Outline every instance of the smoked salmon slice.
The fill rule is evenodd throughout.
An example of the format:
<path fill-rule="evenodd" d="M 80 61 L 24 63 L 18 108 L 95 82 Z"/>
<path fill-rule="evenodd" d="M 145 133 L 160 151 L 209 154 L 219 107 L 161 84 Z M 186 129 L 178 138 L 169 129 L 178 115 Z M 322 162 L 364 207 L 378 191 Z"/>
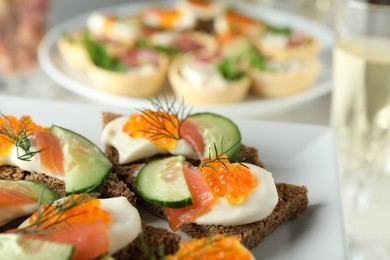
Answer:
<path fill-rule="evenodd" d="M 37 150 L 42 150 L 38 154 L 42 170 L 49 173 L 60 177 L 64 177 L 64 158 L 61 145 L 58 139 L 54 135 L 49 132 L 36 130 L 34 132 L 34 144 Z"/>
<path fill-rule="evenodd" d="M 45 230 L 46 236 L 39 235 L 27 234 L 25 236 L 30 238 L 47 240 L 62 243 L 75 245 L 75 251 L 72 257 L 72 260 L 77 260 L 94 259 L 107 253 L 109 246 L 109 236 L 107 227 L 102 221 L 97 221 L 93 222 L 89 222 L 68 224 L 64 223 L 57 224 L 51 229 Z"/>
<path fill-rule="evenodd" d="M 185 140 L 194 150 L 198 155 L 200 160 L 203 157 L 205 147 L 203 137 L 195 124 L 188 120 L 184 120 L 180 127 L 180 134 L 181 138 Z"/>
<path fill-rule="evenodd" d="M 168 218 L 169 226 L 173 231 L 177 231 L 180 225 L 193 222 L 197 217 L 206 212 L 210 209 L 217 199 L 213 194 L 202 176 L 197 170 L 191 168 L 190 164 L 187 162 L 184 166 L 184 175 L 189 189 L 191 193 L 193 204 L 189 206 L 182 208 L 165 208 L 165 212 Z"/>
<path fill-rule="evenodd" d="M 0 207 L 11 206 L 24 205 L 29 204 L 36 203 L 32 198 L 25 194 L 21 192 L 16 191 L 9 189 L 0 189 Z"/>

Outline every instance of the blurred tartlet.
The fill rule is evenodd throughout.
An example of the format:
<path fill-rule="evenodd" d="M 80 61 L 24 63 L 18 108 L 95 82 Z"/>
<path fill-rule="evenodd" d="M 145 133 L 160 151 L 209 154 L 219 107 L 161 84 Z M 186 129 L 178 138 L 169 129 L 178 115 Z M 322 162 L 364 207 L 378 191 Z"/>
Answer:
<path fill-rule="evenodd" d="M 261 97 L 272 98 L 291 95 L 301 92 L 311 87 L 315 82 L 320 71 L 321 66 L 319 60 L 314 57 L 307 59 L 292 59 L 281 61 L 267 61 L 267 70 L 262 70 L 255 68 L 249 69 L 249 74 L 253 82 L 252 88 L 255 94 Z"/>
<path fill-rule="evenodd" d="M 60 37 L 57 42 L 57 46 L 61 56 L 66 63 L 73 68 L 80 70 L 85 70 L 92 65 L 92 63 L 88 55 L 88 53 L 83 43 L 84 37 L 86 37 L 86 33 L 87 33 L 85 29 L 76 30 L 67 32 Z"/>
<path fill-rule="evenodd" d="M 196 21 L 195 28 L 197 30 L 205 31 L 210 33 L 213 32 L 213 25 L 214 19 L 222 13 L 225 9 L 224 5 L 219 1 L 194 0 L 178 0 L 175 6 L 179 9 L 183 9 L 192 12 L 195 17 Z"/>
<path fill-rule="evenodd" d="M 174 91 L 175 95 L 179 98 L 183 98 L 187 104 L 202 105 L 232 103 L 242 101 L 246 96 L 250 86 L 250 79 L 246 74 L 235 67 L 234 61 L 226 58 L 219 54 L 202 53 L 197 55 L 187 55 L 174 59 L 169 69 L 168 75 L 169 81 Z"/>
<path fill-rule="evenodd" d="M 153 96 L 160 91 L 166 78 L 166 74 L 169 61 L 167 56 L 151 49 L 139 49 L 133 48 L 116 57 L 109 58 L 98 61 L 95 56 L 93 65 L 88 68 L 87 75 L 95 86 L 100 89 L 115 94 L 140 98 L 145 98 Z"/>
<path fill-rule="evenodd" d="M 266 30 L 260 38 L 255 40 L 255 46 L 266 56 L 278 59 L 284 59 L 295 58 L 302 59 L 311 58 L 317 55 L 320 50 L 320 45 L 318 41 L 314 38 L 302 32 L 295 31 L 289 27 L 280 27 L 267 25 Z"/>
<path fill-rule="evenodd" d="M 148 37 L 144 39 L 146 45 L 172 56 L 179 54 L 191 53 L 196 52 L 215 52 L 219 48 L 216 38 L 212 35 L 208 34 L 204 32 L 196 31 L 187 31 L 183 32 L 171 31 L 164 31 L 158 32 L 152 34 Z"/>
<path fill-rule="evenodd" d="M 180 31 L 194 28 L 196 21 L 194 14 L 188 10 L 184 9 L 180 9 L 172 7 L 163 7 L 156 6 L 145 9 L 140 16 L 141 21 L 143 25 L 149 27 L 161 30 L 173 30 Z"/>

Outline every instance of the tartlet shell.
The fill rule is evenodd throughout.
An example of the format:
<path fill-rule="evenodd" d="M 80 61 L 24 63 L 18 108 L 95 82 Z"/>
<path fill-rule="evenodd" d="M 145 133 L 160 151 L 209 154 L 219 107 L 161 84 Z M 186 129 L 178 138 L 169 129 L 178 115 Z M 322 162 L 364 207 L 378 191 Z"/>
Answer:
<path fill-rule="evenodd" d="M 57 42 L 57 46 L 60 54 L 64 61 L 70 66 L 78 70 L 86 70 L 91 66 L 93 65 L 85 48 L 82 43 L 72 42 L 68 40 L 63 37 L 60 37 Z"/>
<path fill-rule="evenodd" d="M 270 57 L 278 59 L 289 59 L 293 58 L 300 59 L 307 59 L 315 57 L 319 53 L 321 48 L 320 44 L 318 40 L 311 37 L 308 42 L 292 47 L 278 47 L 272 44 L 261 42 L 263 41 L 258 41 L 254 44 L 258 50 L 267 57 Z"/>
<path fill-rule="evenodd" d="M 230 103 L 240 102 L 246 97 L 250 87 L 251 82 L 249 77 L 245 76 L 238 80 L 228 82 L 227 86 L 223 88 L 216 88 L 210 85 L 196 86 L 181 76 L 180 67 L 189 60 L 184 56 L 183 57 L 177 58 L 172 61 L 168 73 L 168 78 L 171 86 L 177 98 L 182 99 L 188 104 L 197 105 L 206 105 Z"/>
<path fill-rule="evenodd" d="M 148 98 L 160 91 L 166 79 L 166 76 L 169 60 L 166 55 L 159 54 L 159 59 L 160 63 L 155 72 L 153 73 L 144 74 L 128 72 L 117 72 L 104 69 L 93 64 L 86 71 L 87 74 L 94 86 L 101 90 L 114 94 L 138 98 Z"/>
<path fill-rule="evenodd" d="M 321 68 L 321 64 L 317 58 L 313 58 L 305 60 L 305 64 L 300 70 L 288 72 L 267 72 L 261 71 L 257 69 L 250 69 L 249 74 L 253 82 L 252 89 L 255 94 L 261 97 L 269 98 L 285 96 L 291 95 L 305 90 L 312 86 L 317 78 Z"/>

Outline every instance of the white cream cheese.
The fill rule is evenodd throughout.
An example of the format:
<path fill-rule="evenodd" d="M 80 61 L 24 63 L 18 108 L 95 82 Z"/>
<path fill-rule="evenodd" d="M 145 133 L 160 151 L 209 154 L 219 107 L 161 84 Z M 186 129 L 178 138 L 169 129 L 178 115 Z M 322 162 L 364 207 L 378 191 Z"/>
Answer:
<path fill-rule="evenodd" d="M 127 122 L 130 116 L 122 116 L 110 122 L 103 130 L 101 138 L 102 143 L 107 146 L 111 146 L 115 148 L 118 152 L 119 156 L 119 164 L 123 164 L 146 158 L 151 157 L 158 154 L 163 154 L 170 153 L 174 155 L 183 155 L 192 158 L 198 157 L 189 144 L 183 140 L 178 140 L 176 147 L 172 149 L 167 150 L 160 147 L 155 144 L 151 141 L 146 138 L 131 138 L 128 134 L 123 132 L 122 129 L 123 125 Z"/>
<path fill-rule="evenodd" d="M 304 63 L 298 60 L 292 59 L 288 59 L 290 60 L 278 61 L 279 60 L 273 61 L 267 61 L 267 67 L 271 69 L 272 71 L 281 72 L 295 72 L 301 70 L 305 65 Z"/>
<path fill-rule="evenodd" d="M 181 30 L 190 29 L 194 27 L 196 19 L 195 18 L 194 14 L 186 10 L 180 9 L 174 9 L 171 11 L 178 11 L 179 15 L 175 21 L 171 24 L 171 28 L 166 28 L 168 29 Z M 152 10 L 148 11 L 145 12 L 142 18 L 144 24 L 148 26 L 155 27 L 161 27 L 163 18 L 160 16 L 164 15 L 164 10 L 161 10 L 161 14 L 156 8 L 156 10 Z"/>
<path fill-rule="evenodd" d="M 164 31 L 162 32 L 154 33 L 150 38 L 152 44 L 154 45 L 167 46 L 171 45 L 177 33 L 173 31 Z"/>
<path fill-rule="evenodd" d="M 13 206 L 4 206 L 0 207 L 0 226 L 1 226 L 17 218 L 28 215 L 32 213 L 36 210 L 37 204 L 38 203 L 31 203 L 29 204 Z"/>
<path fill-rule="evenodd" d="M 114 20 L 108 16 L 98 13 L 92 13 L 87 19 L 87 29 L 94 35 L 100 37 L 104 37 L 113 40 L 123 42 L 131 42 L 135 40 L 139 34 L 139 26 L 138 26 L 130 21 L 123 20 L 118 18 Z"/>
<path fill-rule="evenodd" d="M 276 48 L 286 48 L 288 44 L 289 40 L 289 39 L 286 35 L 274 33 L 265 33 L 263 37 L 260 40 L 262 45 L 263 44 L 273 46 Z"/>
<path fill-rule="evenodd" d="M 29 159 L 30 160 L 24 160 L 18 159 L 18 151 L 20 156 L 25 154 L 25 153 L 22 149 L 18 148 L 14 145 L 13 146 L 9 155 L 7 156 L 0 156 L 0 165 L 9 165 L 16 166 L 24 170 L 31 172 L 42 172 L 40 165 L 39 159 L 39 155 L 37 154 Z M 34 146 L 31 146 L 31 151 L 35 151 L 36 150 Z"/>
<path fill-rule="evenodd" d="M 206 213 L 198 217 L 194 222 L 203 225 L 216 225 L 233 226 L 251 223 L 263 220 L 272 213 L 278 201 L 278 196 L 274 180 L 271 173 L 258 166 L 250 164 L 245 164 L 256 177 L 258 183 L 256 188 L 252 190 L 251 195 L 244 200 L 241 204 L 237 205 L 230 204 L 225 198 L 218 198 L 217 203 Z"/>
<path fill-rule="evenodd" d="M 131 74 L 144 75 L 148 75 L 156 73 L 157 69 L 158 68 L 154 65 L 150 64 L 143 64 L 139 66 L 138 67 L 129 69 L 127 72 L 127 73 Z"/>
<path fill-rule="evenodd" d="M 112 219 L 112 223 L 109 228 L 109 239 L 110 243 L 109 248 L 109 254 L 113 254 L 119 250 L 123 248 L 136 239 L 141 232 L 141 219 L 138 210 L 132 205 L 129 202 L 125 197 L 116 197 L 114 198 L 100 199 L 102 209 L 108 211 L 111 215 Z"/>
<path fill-rule="evenodd" d="M 229 24 L 224 14 L 221 14 L 216 17 L 214 21 L 214 30 L 215 30 L 217 34 L 225 34 L 230 32 L 230 29 Z"/>
<path fill-rule="evenodd" d="M 181 76 L 192 85 L 200 88 L 205 85 L 210 86 L 217 89 L 226 88 L 227 82 L 219 72 L 218 72 L 216 64 L 205 62 L 200 62 L 194 61 L 192 62 L 188 62 L 182 65 L 180 69 Z"/>
<path fill-rule="evenodd" d="M 216 2 L 211 1 L 207 1 L 208 5 L 207 6 L 203 6 L 192 3 L 190 1 L 186 0 L 180 0 L 176 2 L 176 7 L 183 10 L 192 12 L 198 19 L 203 20 L 209 20 L 213 19 L 223 11 L 223 8 L 221 4 Z"/>

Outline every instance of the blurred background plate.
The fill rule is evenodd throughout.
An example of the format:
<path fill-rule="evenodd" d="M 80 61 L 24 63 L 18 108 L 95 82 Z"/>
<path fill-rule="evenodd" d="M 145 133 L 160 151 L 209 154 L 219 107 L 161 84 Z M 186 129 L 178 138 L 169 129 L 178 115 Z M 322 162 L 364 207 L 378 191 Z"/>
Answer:
<path fill-rule="evenodd" d="M 285 110 L 289 108 L 315 99 L 330 92 L 331 88 L 332 67 L 332 60 L 331 49 L 333 42 L 332 32 L 326 27 L 320 24 L 297 15 L 280 10 L 247 4 L 235 3 L 234 7 L 248 15 L 262 19 L 272 24 L 290 26 L 295 29 L 309 34 L 318 39 L 322 47 L 319 57 L 322 63 L 322 70 L 314 86 L 303 92 L 286 97 L 269 99 L 263 99 L 250 95 L 243 101 L 239 103 L 221 105 L 199 106 L 194 106 L 192 111 L 208 111 L 224 115 L 252 117 L 271 114 Z M 87 13 L 72 18 L 58 24 L 50 29 L 41 42 L 38 52 L 38 56 L 39 62 L 44 72 L 58 84 L 64 88 L 82 97 L 108 105 L 121 108 L 150 107 L 150 102 L 146 99 L 134 98 L 108 93 L 95 88 L 85 74 L 66 65 L 60 55 L 56 44 L 57 40 L 65 31 L 76 28 L 84 27 L 89 13 Z M 122 14 L 136 13 L 149 5 L 157 3 L 167 5 L 172 4 L 172 1 L 140 1 L 127 4 L 119 5 L 108 8 L 96 10 L 100 12 Z M 173 98 L 173 94 L 168 87 L 164 93 L 169 98 Z"/>

